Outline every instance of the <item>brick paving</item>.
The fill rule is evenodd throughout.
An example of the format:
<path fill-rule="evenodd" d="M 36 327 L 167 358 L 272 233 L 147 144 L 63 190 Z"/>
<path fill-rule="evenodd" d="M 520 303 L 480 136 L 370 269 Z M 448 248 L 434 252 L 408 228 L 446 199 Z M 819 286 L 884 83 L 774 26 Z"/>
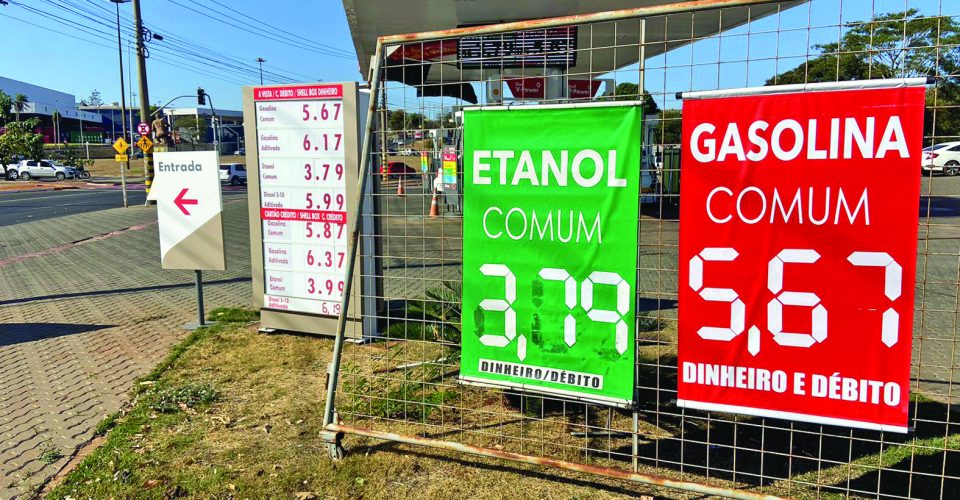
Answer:
<path fill-rule="evenodd" d="M 150 371 L 187 332 L 180 327 L 196 317 L 193 275 L 190 271 L 166 271 L 159 269 L 159 251 L 155 208 L 133 207 L 57 218 L 0 228 L 0 438 L 0 498 L 23 497 L 66 464 L 66 457 L 47 464 L 39 458 L 47 450 L 55 450 L 67 456 L 90 437 L 96 424 L 123 404 L 134 378 Z M 225 223 L 229 271 L 204 273 L 206 307 L 250 305 L 251 297 L 245 196 L 226 196 Z M 35 252 L 41 255 L 4 266 L 2 260 Z M 85 239 L 114 232 L 112 236 L 91 241 Z M 43 252 L 57 247 L 55 254 Z"/>

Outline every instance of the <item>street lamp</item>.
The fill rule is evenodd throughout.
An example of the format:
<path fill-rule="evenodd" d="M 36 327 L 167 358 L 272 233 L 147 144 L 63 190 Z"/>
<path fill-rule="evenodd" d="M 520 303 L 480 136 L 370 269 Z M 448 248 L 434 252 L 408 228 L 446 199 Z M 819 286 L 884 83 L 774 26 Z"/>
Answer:
<path fill-rule="evenodd" d="M 259 63 L 260 77 L 260 84 L 263 85 L 263 75 L 262 64 L 267 61 L 263 58 L 259 57 L 255 60 Z"/>
<path fill-rule="evenodd" d="M 116 5 L 117 33 L 119 62 L 121 109 L 121 121 L 124 140 L 129 137 L 127 133 L 126 122 L 123 118 L 126 111 L 123 68 L 123 60 L 119 5 L 131 1 L 129 0 L 108 0 Z M 125 170 L 129 169 L 129 159 L 120 167 L 121 175 L 123 207 L 128 207 L 128 202 L 125 178 Z"/>

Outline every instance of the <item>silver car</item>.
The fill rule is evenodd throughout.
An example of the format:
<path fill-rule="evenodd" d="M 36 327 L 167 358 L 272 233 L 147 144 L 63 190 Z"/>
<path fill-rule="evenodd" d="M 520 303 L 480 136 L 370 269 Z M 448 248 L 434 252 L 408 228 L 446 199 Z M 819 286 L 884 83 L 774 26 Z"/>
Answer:
<path fill-rule="evenodd" d="M 60 181 L 64 180 L 68 178 L 73 179 L 77 177 L 77 171 L 71 167 L 68 167 L 52 160 L 41 160 L 37 161 L 31 160 L 22 160 L 16 167 L 17 178 L 24 180 L 29 180 L 35 178 L 53 178 Z"/>

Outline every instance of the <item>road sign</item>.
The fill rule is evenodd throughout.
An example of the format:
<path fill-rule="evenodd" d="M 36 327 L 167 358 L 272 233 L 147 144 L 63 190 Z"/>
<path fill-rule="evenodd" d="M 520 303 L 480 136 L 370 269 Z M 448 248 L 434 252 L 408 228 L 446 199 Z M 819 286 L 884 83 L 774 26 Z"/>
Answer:
<path fill-rule="evenodd" d="M 225 270 L 224 237 L 223 231 L 221 189 L 219 177 L 219 155 L 214 151 L 197 152 L 158 152 L 155 157 L 155 178 L 148 199 L 157 201 L 160 237 L 161 261 L 162 269 Z"/>
<path fill-rule="evenodd" d="M 125 162 L 129 160 L 129 158 L 127 154 L 116 154 L 115 157 L 115 161 L 120 162 Z"/>
<path fill-rule="evenodd" d="M 463 311 L 461 381 L 561 396 L 625 407 L 634 401 L 635 346 L 634 342 L 640 170 L 641 109 L 632 102 L 612 105 L 554 106 L 464 109 Z M 456 155 L 443 161 L 456 164 Z"/>
<path fill-rule="evenodd" d="M 145 122 L 140 122 L 137 127 L 137 131 L 140 135 L 145 136 L 151 133 L 151 128 L 149 124 Z"/>
<path fill-rule="evenodd" d="M 910 87 L 777 93 L 776 86 L 757 90 L 764 94 L 718 97 L 684 96 L 679 251 L 678 406 L 868 429 L 907 432 L 911 367 L 920 178 L 918 174 L 924 125 L 924 87 Z"/>
<path fill-rule="evenodd" d="M 114 142 L 113 147 L 119 154 L 124 154 L 130 147 L 123 137 L 121 137 Z"/>
<path fill-rule="evenodd" d="M 136 145 L 145 153 L 150 153 L 154 145 L 153 141 L 146 135 L 144 135 L 137 141 Z"/>

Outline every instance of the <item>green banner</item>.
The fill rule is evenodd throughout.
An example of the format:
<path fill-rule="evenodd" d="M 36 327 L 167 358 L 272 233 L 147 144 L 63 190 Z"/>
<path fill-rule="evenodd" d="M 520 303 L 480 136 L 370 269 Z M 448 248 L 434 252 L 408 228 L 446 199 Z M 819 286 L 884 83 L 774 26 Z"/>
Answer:
<path fill-rule="evenodd" d="M 607 103 L 574 107 L 558 106 L 464 109 L 464 220 L 461 381 L 469 383 L 507 387 L 622 406 L 630 405 L 634 398 L 635 279 L 636 275 L 641 147 L 641 111 L 634 103 Z"/>

